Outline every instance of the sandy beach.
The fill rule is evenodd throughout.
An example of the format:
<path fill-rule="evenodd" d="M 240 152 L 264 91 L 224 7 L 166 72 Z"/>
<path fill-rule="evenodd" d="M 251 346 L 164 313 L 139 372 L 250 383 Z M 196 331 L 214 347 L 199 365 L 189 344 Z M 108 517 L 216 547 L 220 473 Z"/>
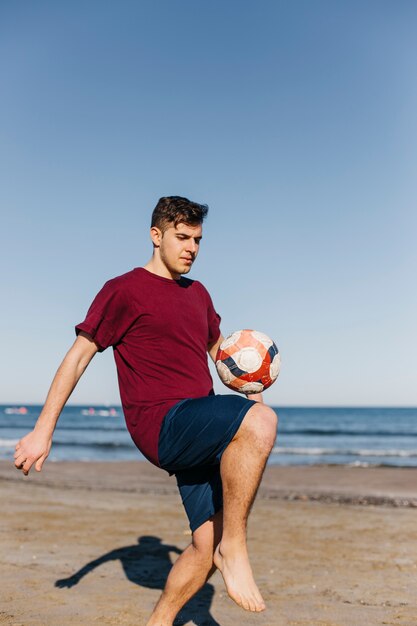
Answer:
<path fill-rule="evenodd" d="M 249 545 L 255 576 L 269 608 L 260 615 L 249 614 L 238 608 L 226 595 L 221 577 L 218 572 L 178 616 L 176 625 L 221 626 L 247 625 L 280 626 L 371 626 L 388 625 L 417 626 L 417 469 L 361 468 L 359 467 L 268 467 L 252 514 L 249 529 Z M 188 528 L 173 478 L 146 463 L 48 463 L 42 473 L 25 478 L 7 461 L 0 462 L 0 480 L 2 509 L 0 535 L 1 590 L 0 623 L 15 626 L 82 626 L 91 624 L 140 626 L 144 624 L 163 586 L 171 565 L 190 540 Z"/>

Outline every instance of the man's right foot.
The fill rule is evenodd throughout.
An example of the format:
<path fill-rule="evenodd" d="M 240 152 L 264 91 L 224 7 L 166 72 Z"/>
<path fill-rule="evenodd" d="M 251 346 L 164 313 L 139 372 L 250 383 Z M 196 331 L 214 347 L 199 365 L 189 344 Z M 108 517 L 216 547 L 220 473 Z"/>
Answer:
<path fill-rule="evenodd" d="M 214 556 L 214 563 L 220 571 L 223 577 L 228 594 L 237 604 L 246 610 L 254 612 L 258 612 L 262 611 L 266 608 L 264 601 L 254 580 L 246 549 L 246 547 L 236 550 L 231 551 L 219 544 L 216 549 Z"/>

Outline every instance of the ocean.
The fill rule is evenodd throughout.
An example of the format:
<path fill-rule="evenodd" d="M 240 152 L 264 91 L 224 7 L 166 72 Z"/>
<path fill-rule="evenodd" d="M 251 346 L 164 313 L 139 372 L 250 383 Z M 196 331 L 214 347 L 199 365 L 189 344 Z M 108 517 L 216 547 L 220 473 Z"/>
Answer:
<path fill-rule="evenodd" d="M 270 464 L 291 465 L 331 464 L 361 466 L 390 466 L 417 467 L 417 408 L 319 408 L 275 407 L 280 419 L 277 440 L 269 461 Z M 49 460 L 117 461 L 144 459 L 131 440 L 125 426 L 121 406 L 75 406 L 68 405 L 63 410 L 55 434 Z M 0 405 L 0 459 L 13 459 L 14 444 L 33 427 L 41 409 L 39 405 Z"/>

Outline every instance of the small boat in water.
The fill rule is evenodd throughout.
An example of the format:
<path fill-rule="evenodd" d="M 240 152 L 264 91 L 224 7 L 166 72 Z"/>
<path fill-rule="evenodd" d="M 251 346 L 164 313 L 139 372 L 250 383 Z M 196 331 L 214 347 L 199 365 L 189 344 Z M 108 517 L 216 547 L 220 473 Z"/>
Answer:
<path fill-rule="evenodd" d="M 25 415 L 28 413 L 28 409 L 26 407 L 22 406 L 23 407 L 8 407 L 4 409 L 4 412 L 9 415 Z"/>
<path fill-rule="evenodd" d="M 91 408 L 81 410 L 81 414 L 87 416 L 96 416 L 109 417 L 107 416 L 113 417 L 118 416 L 117 410 L 113 408 L 105 409 L 96 409 L 92 407 L 89 407 Z"/>

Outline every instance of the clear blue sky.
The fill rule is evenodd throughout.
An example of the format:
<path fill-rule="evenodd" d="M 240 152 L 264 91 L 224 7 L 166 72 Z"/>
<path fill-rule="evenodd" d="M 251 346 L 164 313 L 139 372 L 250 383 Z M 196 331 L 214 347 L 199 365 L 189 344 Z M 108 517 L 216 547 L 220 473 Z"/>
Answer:
<path fill-rule="evenodd" d="M 211 206 L 201 251 L 191 276 L 205 282 L 223 319 L 223 334 L 248 326 L 272 335 L 282 352 L 283 368 L 278 382 L 266 393 L 267 402 L 280 405 L 417 405 L 417 243 L 417 77 L 417 4 L 413 1 L 360 0 L 214 1 L 183 0 L 105 1 L 2 0 L 0 7 L 0 108 L 1 308 L 2 347 L 0 403 L 42 402 L 57 366 L 74 339 L 73 326 L 83 319 L 93 296 L 107 279 L 146 263 L 151 253 L 148 235 L 150 213 L 160 195 L 184 195 Z M 118 392 L 111 350 L 96 356 L 72 397 L 73 403 L 118 403 Z"/>

